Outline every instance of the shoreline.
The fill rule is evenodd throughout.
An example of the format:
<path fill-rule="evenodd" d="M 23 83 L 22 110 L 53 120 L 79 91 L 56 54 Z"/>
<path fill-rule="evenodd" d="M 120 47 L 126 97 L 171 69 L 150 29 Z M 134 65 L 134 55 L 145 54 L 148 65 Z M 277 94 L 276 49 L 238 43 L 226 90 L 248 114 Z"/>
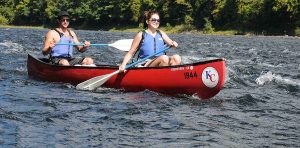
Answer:
<path fill-rule="evenodd" d="M 284 35 L 271 35 L 255 34 L 250 32 L 240 33 L 236 30 L 235 30 L 215 31 L 211 33 L 203 33 L 203 31 L 194 29 L 187 31 L 180 31 L 181 27 L 176 26 L 171 28 L 162 26 L 161 29 L 162 30 L 169 34 L 187 34 L 204 35 L 208 35 L 227 36 L 247 36 L 252 37 L 250 36 L 263 37 L 285 37 L 300 38 L 300 36 L 294 35 L 296 36 Z M 114 27 L 110 29 L 105 30 L 87 29 L 76 29 L 75 27 L 75 30 L 79 30 L 96 31 L 101 31 L 120 32 L 137 32 L 143 29 L 141 28 L 135 27 L 131 27 L 127 26 L 127 27 L 120 28 L 116 28 Z M 25 26 L 5 25 L 0 25 L 0 28 L 8 28 L 27 29 L 50 29 L 43 26 Z"/>

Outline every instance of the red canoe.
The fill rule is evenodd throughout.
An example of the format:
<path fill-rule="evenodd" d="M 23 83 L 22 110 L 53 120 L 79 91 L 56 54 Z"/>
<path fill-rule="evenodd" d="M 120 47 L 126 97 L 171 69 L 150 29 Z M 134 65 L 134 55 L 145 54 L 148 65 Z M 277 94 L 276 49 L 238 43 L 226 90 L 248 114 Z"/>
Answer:
<path fill-rule="evenodd" d="M 225 79 L 225 63 L 224 59 L 216 59 L 213 60 L 195 63 L 176 66 L 162 67 L 146 67 L 132 68 L 125 73 L 116 74 L 112 77 L 104 84 L 101 86 L 112 88 L 123 89 L 127 91 L 141 91 L 147 89 L 153 91 L 172 95 L 181 94 L 196 95 L 203 99 L 208 99 L 216 95 L 223 87 Z M 69 83 L 75 85 L 94 77 L 111 73 L 118 70 L 118 66 L 106 65 L 98 65 L 93 67 L 81 66 L 60 66 L 49 64 L 47 58 L 39 59 L 29 54 L 28 55 L 27 66 L 29 78 L 45 81 Z"/>

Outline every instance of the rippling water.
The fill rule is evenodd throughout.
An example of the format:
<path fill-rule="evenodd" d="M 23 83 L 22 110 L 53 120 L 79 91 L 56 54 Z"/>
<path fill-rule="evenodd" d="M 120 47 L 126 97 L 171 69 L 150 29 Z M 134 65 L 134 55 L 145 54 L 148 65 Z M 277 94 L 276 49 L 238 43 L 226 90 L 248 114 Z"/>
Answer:
<path fill-rule="evenodd" d="M 300 39 L 293 37 L 228 36 L 214 36 L 183 34 L 171 34 L 170 36 L 179 43 L 179 48 L 169 50 L 170 54 L 177 53 L 181 55 L 185 64 L 215 58 L 226 58 L 227 74 L 224 89 L 216 96 L 210 100 L 203 101 L 191 96 L 185 96 L 169 97 L 149 91 L 131 93 L 113 89 L 101 88 L 94 92 L 79 91 L 69 84 L 43 82 L 34 80 L 28 78 L 26 64 L 28 53 L 42 57 L 41 50 L 46 30 L 26 29 L 12 29 L 0 28 L 0 143 L 1 147 L 105 147 L 300 147 L 300 62 Z M 92 47 L 83 55 L 92 55 L 98 64 L 119 64 L 123 58 L 124 52 L 110 47 Z M 89 40 L 93 43 L 111 43 L 120 39 L 133 38 L 136 33 L 120 33 L 93 31 L 77 31 L 81 40 Z"/>

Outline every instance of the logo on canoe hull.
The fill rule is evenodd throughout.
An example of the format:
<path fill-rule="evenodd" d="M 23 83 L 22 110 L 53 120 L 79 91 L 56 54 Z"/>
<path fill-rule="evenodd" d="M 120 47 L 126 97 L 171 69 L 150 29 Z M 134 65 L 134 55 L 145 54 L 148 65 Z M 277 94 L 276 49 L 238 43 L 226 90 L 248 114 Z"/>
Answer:
<path fill-rule="evenodd" d="M 202 80 L 205 85 L 210 88 L 211 88 L 215 87 L 218 83 L 219 79 L 219 77 L 218 73 L 215 68 L 211 67 L 207 67 L 203 70 L 202 75 Z"/>

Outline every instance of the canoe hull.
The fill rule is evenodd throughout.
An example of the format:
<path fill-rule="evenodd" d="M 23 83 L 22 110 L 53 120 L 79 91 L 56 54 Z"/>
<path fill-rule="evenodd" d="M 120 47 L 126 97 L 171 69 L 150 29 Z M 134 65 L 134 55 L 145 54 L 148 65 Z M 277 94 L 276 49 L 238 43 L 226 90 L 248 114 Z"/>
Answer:
<path fill-rule="evenodd" d="M 112 88 L 123 89 L 127 91 L 142 91 L 146 89 L 153 91 L 171 95 L 180 94 L 196 95 L 203 99 L 208 99 L 216 95 L 223 87 L 225 79 L 225 61 L 221 59 L 214 60 L 197 63 L 175 66 L 150 68 L 149 67 L 139 68 L 133 68 L 124 73 L 117 74 L 112 77 L 104 84 L 101 86 Z M 119 69 L 117 66 L 99 65 L 95 67 L 75 66 L 58 66 L 49 64 L 29 54 L 28 57 L 27 64 L 28 74 L 30 78 L 36 79 L 44 81 L 69 83 L 75 85 L 76 85 L 84 81 L 97 76 L 111 73 Z"/>

